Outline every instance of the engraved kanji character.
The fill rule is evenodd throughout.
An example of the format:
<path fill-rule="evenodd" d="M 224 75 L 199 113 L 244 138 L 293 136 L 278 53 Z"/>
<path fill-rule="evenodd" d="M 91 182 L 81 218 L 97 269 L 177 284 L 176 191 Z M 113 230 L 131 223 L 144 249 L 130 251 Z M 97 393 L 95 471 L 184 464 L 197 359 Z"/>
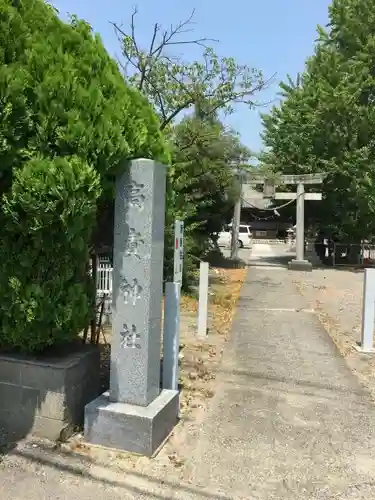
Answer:
<path fill-rule="evenodd" d="M 137 232 L 134 228 L 130 228 L 129 231 L 129 236 L 127 244 L 127 249 L 126 253 L 127 255 L 131 255 L 140 260 L 142 258 L 139 254 L 139 246 L 143 244 L 144 242 L 141 238 L 141 233 Z"/>
<path fill-rule="evenodd" d="M 134 324 L 131 325 L 131 329 L 127 324 L 123 324 L 123 331 L 120 332 L 121 340 L 120 346 L 123 348 L 135 348 L 140 349 L 141 345 L 136 341 L 140 340 L 140 335 L 137 331 L 136 325 Z"/>
<path fill-rule="evenodd" d="M 122 277 L 122 280 L 120 285 L 120 289 L 124 296 L 124 304 L 128 304 L 129 300 L 131 300 L 133 306 L 136 305 L 136 301 L 141 298 L 141 293 L 143 289 L 139 284 L 137 279 L 135 277 L 132 281 L 132 283 L 129 283 L 126 278 Z"/>
<path fill-rule="evenodd" d="M 132 181 L 130 188 L 129 199 L 130 197 L 129 202 L 130 206 L 138 207 L 141 211 L 142 210 L 144 206 L 145 197 L 142 193 L 143 187 L 144 189 L 144 184 L 141 184 L 134 181 Z"/>

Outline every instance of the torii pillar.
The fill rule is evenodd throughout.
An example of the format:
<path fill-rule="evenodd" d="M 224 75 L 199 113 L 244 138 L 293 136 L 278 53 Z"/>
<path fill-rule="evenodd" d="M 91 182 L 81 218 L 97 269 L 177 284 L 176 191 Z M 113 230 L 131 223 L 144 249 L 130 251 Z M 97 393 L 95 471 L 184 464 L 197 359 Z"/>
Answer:
<path fill-rule="evenodd" d="M 317 174 L 293 175 L 282 175 L 282 184 L 297 185 L 297 193 L 287 193 L 275 192 L 275 200 L 289 200 L 296 199 L 296 258 L 290 261 L 288 264 L 289 269 L 294 270 L 312 271 L 312 263 L 305 259 L 305 247 L 304 224 L 304 201 L 319 201 L 323 198 L 321 193 L 305 193 L 305 185 L 321 184 L 327 174 Z"/>

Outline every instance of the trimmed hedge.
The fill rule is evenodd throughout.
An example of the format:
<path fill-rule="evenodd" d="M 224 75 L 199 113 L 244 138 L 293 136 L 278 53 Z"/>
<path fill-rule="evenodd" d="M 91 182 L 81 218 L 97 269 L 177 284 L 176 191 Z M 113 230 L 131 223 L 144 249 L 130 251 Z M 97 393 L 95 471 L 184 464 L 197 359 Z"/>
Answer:
<path fill-rule="evenodd" d="M 113 198 L 114 176 L 132 157 L 147 157 L 168 162 L 168 154 L 156 115 L 144 97 L 126 84 L 115 62 L 109 57 L 99 37 L 93 35 L 89 25 L 74 18 L 68 23 L 61 22 L 53 8 L 40 0 L 0 0 L 0 195 L 2 199 L 0 212 L 0 346 L 30 352 L 72 340 L 87 322 L 91 313 L 88 298 L 92 285 L 87 278 L 86 270 L 92 233 L 95 228 L 97 207 L 110 205 Z"/>

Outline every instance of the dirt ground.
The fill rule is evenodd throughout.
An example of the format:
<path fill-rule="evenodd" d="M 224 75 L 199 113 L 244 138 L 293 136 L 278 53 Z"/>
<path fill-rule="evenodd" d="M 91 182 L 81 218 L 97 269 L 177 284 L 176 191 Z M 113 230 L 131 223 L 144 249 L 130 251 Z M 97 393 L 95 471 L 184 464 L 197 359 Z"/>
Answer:
<path fill-rule="evenodd" d="M 363 270 L 338 269 L 316 269 L 311 273 L 303 273 L 295 282 L 301 294 L 307 298 L 311 307 L 315 309 L 321 322 L 346 360 L 348 365 L 355 373 L 363 385 L 368 388 L 375 399 L 375 355 L 357 353 L 353 346 L 360 341 L 362 306 L 363 280 Z"/>
<path fill-rule="evenodd" d="M 94 464 L 101 466 L 105 465 L 124 472 L 137 469 L 137 473 L 160 478 L 167 474 L 169 479 L 179 480 L 184 477 L 184 464 L 195 442 L 195 431 L 203 419 L 210 400 L 215 394 L 216 386 L 215 382 L 216 370 L 221 358 L 230 330 L 235 308 L 246 273 L 246 269 L 229 269 L 211 268 L 210 273 L 208 330 L 207 338 L 201 342 L 196 338 L 198 300 L 193 297 L 183 296 L 181 302 L 180 355 L 180 385 L 181 389 L 180 400 L 180 422 L 158 454 L 152 459 L 120 452 L 116 452 L 97 447 L 90 447 L 83 442 L 82 434 L 78 434 L 67 442 L 58 444 L 61 451 L 85 456 Z M 106 349 L 104 357 L 104 368 L 110 351 Z M 110 341 L 110 331 L 106 330 L 105 334 L 107 341 Z"/>

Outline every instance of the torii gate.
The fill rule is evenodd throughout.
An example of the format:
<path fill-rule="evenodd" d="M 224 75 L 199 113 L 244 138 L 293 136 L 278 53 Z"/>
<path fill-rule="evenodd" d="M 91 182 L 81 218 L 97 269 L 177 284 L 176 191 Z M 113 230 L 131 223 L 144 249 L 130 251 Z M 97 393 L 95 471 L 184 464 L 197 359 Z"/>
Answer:
<path fill-rule="evenodd" d="M 261 175 L 254 174 L 254 175 L 248 174 L 242 182 L 242 192 L 243 198 L 246 198 L 243 188 L 248 184 L 254 186 L 259 185 L 264 185 L 263 198 L 279 200 L 297 200 L 296 209 L 296 258 L 289 262 L 289 268 L 295 270 L 303 270 L 312 271 L 312 264 L 304 258 L 305 243 L 304 234 L 304 201 L 320 201 L 322 198 L 322 193 L 318 192 L 310 193 L 305 193 L 305 185 L 321 184 L 327 174 L 321 173 L 316 174 L 288 175 L 283 175 L 276 180 L 268 179 Z M 275 192 L 276 185 L 297 185 L 297 193 Z"/>

